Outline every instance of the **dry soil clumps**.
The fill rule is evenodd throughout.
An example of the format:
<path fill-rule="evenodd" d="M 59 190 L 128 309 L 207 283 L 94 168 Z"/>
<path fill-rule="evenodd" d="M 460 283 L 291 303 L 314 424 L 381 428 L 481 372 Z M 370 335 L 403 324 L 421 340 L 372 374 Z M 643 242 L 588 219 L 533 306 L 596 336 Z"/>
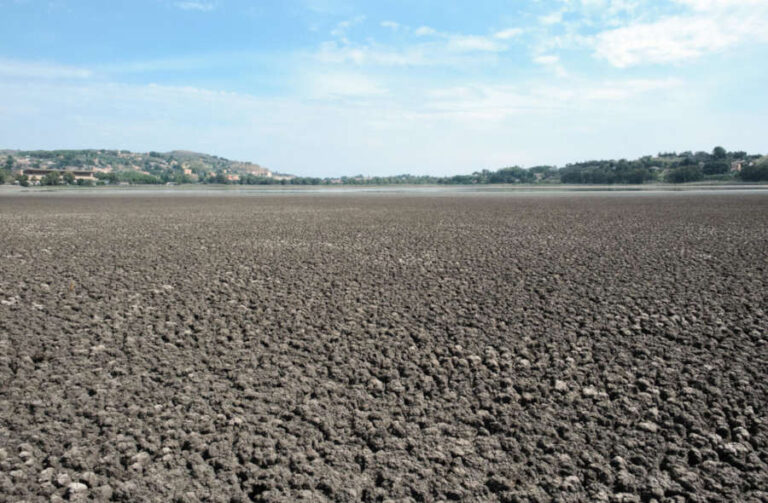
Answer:
<path fill-rule="evenodd" d="M 668 195 L 484 196 L 118 197 L 2 197 L 0 207 L 0 501 L 312 501 L 693 502 L 768 501 L 768 195 Z"/>

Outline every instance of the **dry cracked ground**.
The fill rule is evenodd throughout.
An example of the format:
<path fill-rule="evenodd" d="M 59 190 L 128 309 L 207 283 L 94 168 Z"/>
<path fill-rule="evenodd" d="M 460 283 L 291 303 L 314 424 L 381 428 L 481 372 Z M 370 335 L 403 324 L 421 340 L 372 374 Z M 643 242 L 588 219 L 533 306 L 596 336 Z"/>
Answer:
<path fill-rule="evenodd" d="M 242 501 L 768 502 L 768 194 L 677 194 L 470 195 L 216 196 L 3 196 L 0 205 L 0 501 Z"/>

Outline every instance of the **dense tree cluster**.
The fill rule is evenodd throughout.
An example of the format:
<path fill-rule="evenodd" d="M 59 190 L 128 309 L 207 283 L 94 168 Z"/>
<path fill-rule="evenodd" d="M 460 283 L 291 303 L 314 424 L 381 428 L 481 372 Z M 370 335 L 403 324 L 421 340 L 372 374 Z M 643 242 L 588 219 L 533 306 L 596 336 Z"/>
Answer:
<path fill-rule="evenodd" d="M 664 181 L 674 183 L 682 183 L 709 180 L 740 179 L 744 181 L 757 181 L 768 180 L 768 176 L 760 178 L 758 165 L 761 155 L 749 156 L 744 151 L 729 152 L 718 146 L 713 149 L 712 153 L 703 152 L 661 153 L 655 157 L 648 156 L 632 161 L 623 160 L 615 161 L 593 161 L 566 165 L 558 171 L 561 183 L 594 184 L 610 184 L 617 183 L 638 184 L 655 181 Z M 734 163 L 738 164 L 742 171 L 731 169 Z"/>
<path fill-rule="evenodd" d="M 42 185 L 51 186 L 64 184 L 61 175 L 57 172 L 53 171 L 48 173 L 41 178 L 40 183 Z"/>
<path fill-rule="evenodd" d="M 297 177 L 289 179 L 280 177 L 281 178 L 276 178 L 263 176 L 259 176 L 251 174 L 247 174 L 240 177 L 239 181 L 235 182 L 244 185 L 320 185 L 325 181 L 321 178 L 309 177 Z"/>
<path fill-rule="evenodd" d="M 559 170 L 560 182 L 570 184 L 639 184 L 658 179 L 655 171 L 658 167 L 649 165 L 649 158 L 643 158 L 636 161 L 621 160 L 617 161 L 592 161 L 567 165 Z"/>
<path fill-rule="evenodd" d="M 2 184 L 11 177 L 12 170 L 15 164 L 15 160 L 12 155 L 8 155 L 4 163 L 0 167 L 0 184 Z"/>
<path fill-rule="evenodd" d="M 673 183 L 680 183 L 693 182 L 702 180 L 704 176 L 702 170 L 699 166 L 690 165 L 686 165 L 672 169 L 667 175 L 666 180 Z"/>
<path fill-rule="evenodd" d="M 764 181 L 768 181 L 768 160 L 758 164 L 745 166 L 742 169 L 740 176 L 742 180 L 752 182 Z"/>

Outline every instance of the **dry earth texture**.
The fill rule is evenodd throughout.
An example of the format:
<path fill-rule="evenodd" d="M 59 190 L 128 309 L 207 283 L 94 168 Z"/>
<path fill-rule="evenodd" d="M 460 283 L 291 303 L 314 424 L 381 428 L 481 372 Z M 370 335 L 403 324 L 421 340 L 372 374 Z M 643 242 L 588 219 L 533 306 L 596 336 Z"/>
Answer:
<path fill-rule="evenodd" d="M 385 195 L 221 197 L 95 196 L 80 198 L 57 195 L 0 198 L 0 499 L 7 501 L 306 501 L 699 502 L 768 502 L 768 195 L 432 196 Z"/>

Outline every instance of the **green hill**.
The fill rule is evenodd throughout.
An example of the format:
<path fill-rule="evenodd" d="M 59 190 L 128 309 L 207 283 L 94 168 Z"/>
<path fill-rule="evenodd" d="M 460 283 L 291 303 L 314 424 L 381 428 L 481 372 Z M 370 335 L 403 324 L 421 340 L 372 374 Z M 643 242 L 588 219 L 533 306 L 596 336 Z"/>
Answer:
<path fill-rule="evenodd" d="M 229 182 L 236 181 L 242 176 L 252 176 L 270 178 L 277 176 L 269 170 L 255 163 L 236 161 L 212 155 L 186 151 L 136 153 L 125 150 L 92 149 L 88 150 L 0 150 L 0 161 L 7 171 L 21 172 L 26 169 L 71 170 L 91 171 L 100 178 L 113 174 L 129 181 L 142 181 L 157 180 L 158 183 L 170 181 L 193 182 L 218 178 Z"/>

